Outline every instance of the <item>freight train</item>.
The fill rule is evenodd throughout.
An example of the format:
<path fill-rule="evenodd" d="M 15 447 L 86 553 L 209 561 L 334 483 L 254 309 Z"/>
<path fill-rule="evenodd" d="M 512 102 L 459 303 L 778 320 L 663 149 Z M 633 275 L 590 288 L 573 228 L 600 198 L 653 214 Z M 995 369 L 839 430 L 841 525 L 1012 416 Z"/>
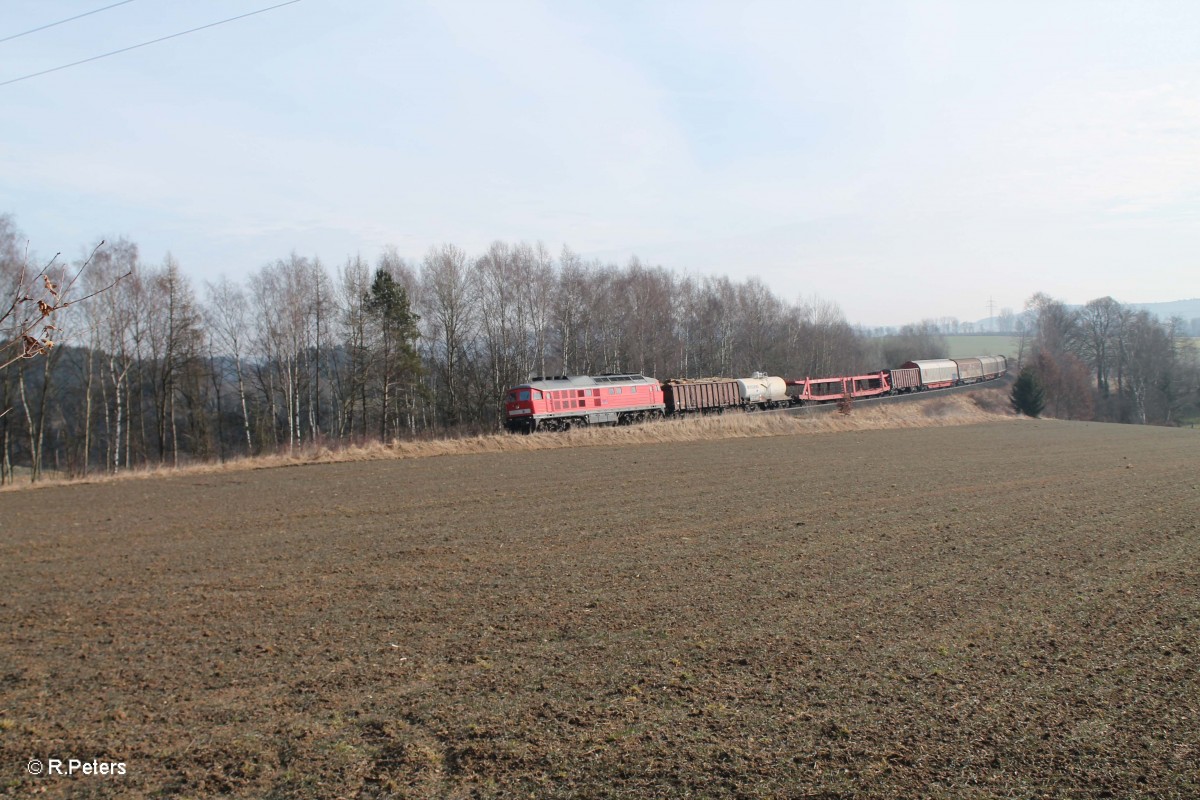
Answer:
<path fill-rule="evenodd" d="M 921 391 L 971 384 L 999 378 L 1008 372 L 1005 356 L 982 356 L 962 359 L 939 359 L 910 361 L 894 369 L 859 375 L 825 378 L 785 379 L 758 373 L 749 378 L 733 379 L 719 378 L 659 381 L 637 374 L 535 377 L 507 392 L 504 405 L 505 427 L 512 432 L 557 431 L 597 424 L 629 424 L 671 416 L 720 413 L 730 410 L 765 410 Z"/>

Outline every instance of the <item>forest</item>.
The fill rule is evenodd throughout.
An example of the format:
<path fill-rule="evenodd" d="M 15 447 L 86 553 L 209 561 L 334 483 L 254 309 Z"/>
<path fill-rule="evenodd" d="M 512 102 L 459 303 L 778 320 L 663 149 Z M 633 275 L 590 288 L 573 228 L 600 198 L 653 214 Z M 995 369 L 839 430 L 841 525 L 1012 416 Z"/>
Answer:
<path fill-rule="evenodd" d="M 682 274 L 633 260 L 623 265 L 585 260 L 565 246 L 557 255 L 541 244 L 495 242 L 482 254 L 469 254 L 453 244 L 437 245 L 415 264 L 389 248 L 373 263 L 354 256 L 330 269 L 320 260 L 291 253 L 244 276 L 196 285 L 171 255 L 155 265 L 142 263 L 136 243 L 120 239 L 93 246 L 76 262 L 35 260 L 11 216 L 0 216 L 0 292 L 10 313 L 0 320 L 0 483 L 208 461 L 303 448 L 498 430 L 502 391 L 535 375 L 635 372 L 662 379 L 765 372 L 788 377 L 823 376 L 887 368 L 911 359 L 945 357 L 945 342 L 932 322 L 910 325 L 882 337 L 849 325 L 836 304 L 815 298 L 781 299 L 759 280 Z M 1080 313 L 1038 295 L 1015 324 L 1023 328 L 1022 357 L 1034 360 L 1054 416 L 1170 423 L 1195 403 L 1195 357 L 1171 328 L 1105 300 L 1094 312 Z M 57 308 L 30 337 L 24 308 Z M 55 286 L 43 302 L 38 293 Z"/>
<path fill-rule="evenodd" d="M 135 242 L 108 241 L 89 258 L 47 269 L 57 285 L 79 275 L 70 292 L 86 299 L 54 314 L 54 344 L 39 358 L 14 360 L 0 375 L 0 479 L 36 478 L 46 470 L 72 475 L 219 459 L 292 449 L 312 443 L 360 442 L 497 430 L 502 391 L 535 375 L 638 372 L 661 378 L 743 374 L 819 375 L 879 365 L 881 340 L 869 338 L 849 326 L 837 306 L 820 300 L 784 302 L 759 281 L 682 275 L 632 260 L 623 266 L 584 260 L 567 248 L 553 255 L 541 244 L 497 242 L 475 257 L 450 243 L 431 249 L 419 263 L 409 263 L 389 249 L 374 264 L 356 256 L 330 270 L 320 259 L 291 254 L 242 277 L 195 285 L 171 256 L 155 266 L 142 263 Z M 0 292 L 14 298 L 43 266 L 31 261 L 13 217 L 0 217 Z M 12 343 L 14 316 L 0 339 Z"/>

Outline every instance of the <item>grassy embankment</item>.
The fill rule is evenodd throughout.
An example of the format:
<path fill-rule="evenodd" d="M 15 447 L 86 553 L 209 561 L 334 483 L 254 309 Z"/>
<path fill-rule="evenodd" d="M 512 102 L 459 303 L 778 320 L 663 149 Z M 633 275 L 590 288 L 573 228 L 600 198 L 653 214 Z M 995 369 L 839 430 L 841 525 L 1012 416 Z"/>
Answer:
<path fill-rule="evenodd" d="M 334 447 L 307 444 L 296 451 L 176 467 L 163 466 L 84 478 L 43 480 L 37 484 L 20 483 L 4 487 L 2 492 L 70 483 L 90 483 L 178 474 L 196 474 L 326 463 L 391 459 L 412 459 L 472 453 L 516 452 L 577 447 L 628 446 L 646 444 L 825 433 L 892 428 L 925 428 L 990 422 L 1012 418 L 1005 390 L 992 388 L 966 394 L 929 398 L 921 402 L 883 405 L 857 405 L 847 416 L 839 413 L 741 413 L 666 421 L 626 427 L 602 427 L 558 433 L 542 433 L 526 436 L 499 433 L 461 437 Z"/>

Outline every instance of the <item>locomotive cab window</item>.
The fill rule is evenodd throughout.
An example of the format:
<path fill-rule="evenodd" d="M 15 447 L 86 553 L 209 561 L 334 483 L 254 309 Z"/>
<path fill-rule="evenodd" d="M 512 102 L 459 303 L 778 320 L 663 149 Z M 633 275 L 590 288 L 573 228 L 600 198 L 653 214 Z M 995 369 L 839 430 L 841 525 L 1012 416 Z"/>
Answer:
<path fill-rule="evenodd" d="M 530 398 L 530 390 L 521 390 L 518 395 L 519 401 L 528 401 Z"/>

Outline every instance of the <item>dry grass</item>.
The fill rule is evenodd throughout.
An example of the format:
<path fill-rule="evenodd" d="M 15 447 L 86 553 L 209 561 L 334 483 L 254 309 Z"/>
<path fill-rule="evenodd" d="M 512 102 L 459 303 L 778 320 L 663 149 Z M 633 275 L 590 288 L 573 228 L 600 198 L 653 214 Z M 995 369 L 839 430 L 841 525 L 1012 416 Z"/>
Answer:
<path fill-rule="evenodd" d="M 217 463 L 154 467 L 110 475 L 44 480 L 36 484 L 18 484 L 3 487 L 0 491 L 13 491 L 67 484 L 88 484 L 186 474 L 193 475 L 327 463 L 396 459 L 413 459 L 466 454 L 514 452 L 581 447 L 618 446 L 829 433 L 892 428 L 927 428 L 1015 420 L 1000 389 L 987 389 L 976 392 L 931 398 L 921 402 L 878 405 L 855 405 L 850 414 L 812 413 L 759 413 L 687 418 L 625 427 L 604 427 L 524 436 L 500 433 L 451 438 L 341 446 L 307 445 L 295 452 L 233 459 Z"/>

